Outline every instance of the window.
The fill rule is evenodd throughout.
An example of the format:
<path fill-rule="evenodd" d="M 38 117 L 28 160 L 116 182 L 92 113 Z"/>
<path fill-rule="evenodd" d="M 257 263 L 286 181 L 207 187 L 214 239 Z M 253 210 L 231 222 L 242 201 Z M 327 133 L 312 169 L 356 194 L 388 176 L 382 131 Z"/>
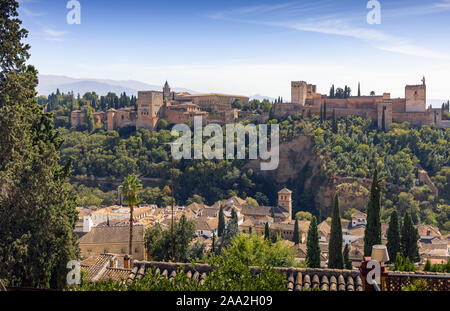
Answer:
<path fill-rule="evenodd" d="M 139 249 L 137 248 L 135 248 L 135 253 L 139 253 Z"/>
<path fill-rule="evenodd" d="M 92 250 L 90 249 L 87 250 L 88 253 L 92 253 Z"/>
<path fill-rule="evenodd" d="M 125 254 L 126 253 L 126 249 L 124 248 L 122 248 L 121 251 L 122 254 Z"/>
<path fill-rule="evenodd" d="M 109 251 L 108 249 L 104 249 L 104 253 L 106 254 L 110 252 Z"/>

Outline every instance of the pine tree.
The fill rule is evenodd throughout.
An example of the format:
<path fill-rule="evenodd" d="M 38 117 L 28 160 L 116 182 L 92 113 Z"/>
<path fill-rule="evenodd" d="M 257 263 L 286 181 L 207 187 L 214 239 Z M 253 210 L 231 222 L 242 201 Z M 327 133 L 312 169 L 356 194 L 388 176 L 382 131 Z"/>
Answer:
<path fill-rule="evenodd" d="M 307 239 L 307 248 L 306 261 L 309 268 L 320 268 L 321 260 L 321 251 L 319 241 L 319 237 L 317 224 L 317 220 L 315 216 L 313 216 L 310 225 L 308 232 Z"/>
<path fill-rule="evenodd" d="M 396 212 L 395 209 L 390 216 L 390 220 L 389 227 L 387 233 L 387 248 L 389 256 L 391 261 L 394 261 L 397 255 L 397 253 L 401 253 L 400 242 L 399 222 L 397 210 Z"/>
<path fill-rule="evenodd" d="M 381 222 L 380 218 L 381 202 L 382 180 L 378 176 L 378 171 L 379 170 L 375 169 L 370 194 L 367 210 L 367 225 L 365 229 L 364 242 L 364 256 L 371 256 L 373 245 L 381 245 Z"/>
<path fill-rule="evenodd" d="M 418 231 L 415 227 L 411 217 L 409 213 L 407 212 L 404 217 L 404 219 L 401 234 L 401 247 L 402 253 L 404 258 L 408 258 L 412 262 L 416 262 L 420 261 L 420 258 L 418 248 L 418 244 L 419 236 Z"/>
<path fill-rule="evenodd" d="M 264 238 L 267 240 L 270 240 L 270 236 L 269 225 L 270 224 L 266 223 L 265 226 Z"/>
<path fill-rule="evenodd" d="M 62 143 L 59 133 L 53 127 L 53 116 L 43 111 L 42 106 L 37 105 L 36 90 L 38 82 L 37 69 L 25 63 L 29 57 L 30 46 L 22 42 L 27 36 L 27 31 L 21 27 L 21 22 L 18 18 L 18 2 L 13 0 L 2 0 L 0 6 L 0 134 L 0 188 L 2 193 L 0 198 L 0 279 L 9 280 L 9 286 L 49 288 L 63 288 L 66 284 L 67 262 L 78 259 L 77 239 L 73 232 L 78 218 L 74 200 L 68 196 L 68 179 L 71 173 L 71 163 L 60 166 L 59 150 Z"/>
<path fill-rule="evenodd" d="M 343 260 L 342 247 L 342 243 L 343 239 L 342 234 L 342 227 L 340 213 L 339 202 L 339 198 L 337 193 L 334 200 L 334 206 L 332 216 L 331 230 L 330 232 L 328 262 L 328 267 L 332 269 L 342 269 L 344 264 Z"/>
<path fill-rule="evenodd" d="M 219 212 L 218 229 L 218 237 L 222 237 L 223 233 L 225 229 L 225 220 L 223 207 L 221 204 Z"/>
<path fill-rule="evenodd" d="M 300 233 L 299 228 L 298 220 L 296 219 L 295 221 L 293 237 L 293 242 L 297 245 L 301 243 Z"/>
<path fill-rule="evenodd" d="M 344 262 L 344 268 L 348 270 L 352 270 L 353 266 L 352 265 L 352 261 L 350 260 L 349 247 L 347 243 L 344 248 L 343 258 Z"/>

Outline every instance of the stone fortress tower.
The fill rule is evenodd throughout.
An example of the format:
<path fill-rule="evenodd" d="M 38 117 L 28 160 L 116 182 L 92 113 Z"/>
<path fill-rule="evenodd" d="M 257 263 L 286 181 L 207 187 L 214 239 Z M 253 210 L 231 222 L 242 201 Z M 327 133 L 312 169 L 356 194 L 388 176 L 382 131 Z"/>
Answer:
<path fill-rule="evenodd" d="M 421 85 L 407 85 L 405 88 L 406 108 L 406 112 L 425 112 L 427 107 L 426 106 L 426 82 L 424 77 L 422 81 L 424 83 Z"/>
<path fill-rule="evenodd" d="M 291 102 L 298 105 L 302 106 L 306 106 L 305 105 L 307 94 L 307 83 L 304 81 L 295 81 L 291 82 Z"/>

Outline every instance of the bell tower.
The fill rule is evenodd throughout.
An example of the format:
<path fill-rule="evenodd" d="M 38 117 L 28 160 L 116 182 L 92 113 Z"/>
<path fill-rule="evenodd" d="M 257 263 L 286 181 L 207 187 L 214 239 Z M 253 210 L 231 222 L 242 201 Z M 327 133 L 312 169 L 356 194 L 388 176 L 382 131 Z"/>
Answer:
<path fill-rule="evenodd" d="M 166 80 L 163 90 L 163 98 L 164 102 L 166 99 L 167 101 L 170 100 L 171 90 L 171 89 L 167 81 Z"/>
<path fill-rule="evenodd" d="M 278 192 L 278 206 L 281 207 L 289 213 L 290 217 L 291 220 L 292 218 L 292 191 L 286 188 L 285 188 Z"/>

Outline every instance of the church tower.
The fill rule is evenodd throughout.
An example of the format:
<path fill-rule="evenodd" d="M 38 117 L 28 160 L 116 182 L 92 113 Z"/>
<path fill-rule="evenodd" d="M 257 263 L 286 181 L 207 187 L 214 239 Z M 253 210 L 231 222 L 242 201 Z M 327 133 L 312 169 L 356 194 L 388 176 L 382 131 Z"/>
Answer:
<path fill-rule="evenodd" d="M 166 80 L 163 90 L 163 100 L 166 101 L 170 100 L 171 90 L 171 89 L 167 81 Z"/>
<path fill-rule="evenodd" d="M 286 188 L 285 188 L 278 192 L 278 206 L 281 207 L 289 213 L 290 217 L 289 219 L 291 220 L 292 218 L 292 191 Z"/>

